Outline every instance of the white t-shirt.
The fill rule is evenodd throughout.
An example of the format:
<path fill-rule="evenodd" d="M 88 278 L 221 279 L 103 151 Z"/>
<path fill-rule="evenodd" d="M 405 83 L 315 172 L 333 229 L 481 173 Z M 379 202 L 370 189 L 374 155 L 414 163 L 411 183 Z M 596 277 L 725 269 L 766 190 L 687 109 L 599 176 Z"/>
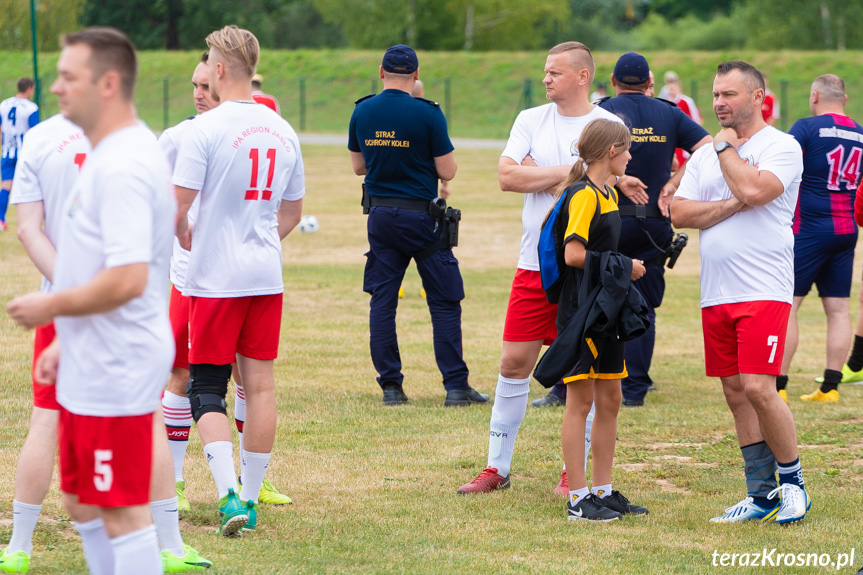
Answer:
<path fill-rule="evenodd" d="M 57 246 L 64 213 L 63 208 L 86 157 L 90 150 L 90 144 L 80 127 L 58 114 L 35 126 L 29 131 L 24 145 L 20 151 L 10 199 L 11 204 L 43 202 L 44 218 L 44 232 L 53 245 Z M 41 289 L 44 293 L 51 290 L 51 283 L 43 277 Z"/>
<path fill-rule="evenodd" d="M 199 191 L 200 207 L 193 230 L 192 245 L 186 281 L 181 292 L 185 295 L 213 298 L 224 298 L 276 294 L 283 292 L 281 244 L 278 232 L 277 214 L 281 200 L 296 201 L 305 195 L 304 172 L 298 137 L 288 122 L 267 107 L 253 103 L 227 101 L 195 119 L 184 136 L 174 170 L 173 184 Z"/>
<path fill-rule="evenodd" d="M 19 151 L 22 146 L 25 133 L 39 122 L 38 106 L 27 98 L 20 98 L 16 96 L 0 102 L 0 131 L 2 131 L 2 158 L 7 159 L 16 159 Z"/>
<path fill-rule="evenodd" d="M 148 283 L 142 295 L 109 312 L 78 317 L 57 317 L 55 322 L 61 350 L 57 387 L 57 401 L 74 414 L 106 417 L 139 415 L 153 412 L 158 408 L 165 377 L 172 365 L 175 347 L 168 318 L 166 280 L 176 213 L 176 204 L 167 163 L 154 135 L 142 123 L 115 132 L 104 138 L 88 156 L 63 211 L 64 217 L 54 274 L 55 289 L 59 291 L 87 284 L 104 269 L 146 262 L 149 266 Z"/>
<path fill-rule="evenodd" d="M 194 117 L 192 117 L 164 131 L 159 138 L 158 142 L 163 151 L 172 170 L 176 163 L 180 145 Z M 170 280 L 177 290 L 182 291 L 185 281 L 190 252 L 181 247 L 178 239 L 174 236 L 172 254 L 170 262 Z M 199 195 L 193 202 L 188 211 L 188 224 L 193 225 L 198 211 L 199 203 Z"/>
<path fill-rule="evenodd" d="M 506 146 L 501 156 L 509 158 L 520 164 L 529 153 L 538 166 L 545 167 L 574 164 L 578 158 L 577 144 L 580 136 L 587 124 L 596 119 L 609 119 L 623 123 L 619 117 L 599 107 L 594 107 L 590 113 L 579 117 L 571 117 L 561 116 L 557 111 L 557 104 L 551 103 L 522 111 L 516 119 Z M 554 195 L 545 191 L 524 194 L 524 205 L 522 218 L 523 228 L 518 265 L 519 269 L 539 271 L 538 251 L 538 242 L 542 223 L 554 201 Z"/>
<path fill-rule="evenodd" d="M 752 207 L 737 213 L 709 228 L 700 231 L 701 281 L 701 307 L 752 301 L 776 301 L 792 303 L 794 282 L 794 263 L 792 222 L 796 206 L 803 167 L 801 148 L 794 138 L 772 127 L 765 127 L 738 148 L 740 157 L 761 171 L 769 171 L 781 181 L 785 191 L 777 198 L 764 206 Z M 722 201 L 732 196 L 721 171 L 718 157 L 712 146 L 703 146 L 692 155 L 676 195 L 685 199 L 701 201 Z"/>

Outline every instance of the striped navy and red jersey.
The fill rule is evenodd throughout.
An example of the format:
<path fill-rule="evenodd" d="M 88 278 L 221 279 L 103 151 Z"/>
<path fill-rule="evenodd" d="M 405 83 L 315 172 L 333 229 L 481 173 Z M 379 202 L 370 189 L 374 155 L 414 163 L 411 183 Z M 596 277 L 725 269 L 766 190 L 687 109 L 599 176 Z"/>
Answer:
<path fill-rule="evenodd" d="M 848 116 L 833 113 L 797 120 L 789 132 L 798 142 L 803 150 L 804 169 L 793 226 L 794 234 L 817 235 L 837 235 L 857 233 L 857 226 L 854 219 L 854 202 L 863 164 L 863 127 Z"/>

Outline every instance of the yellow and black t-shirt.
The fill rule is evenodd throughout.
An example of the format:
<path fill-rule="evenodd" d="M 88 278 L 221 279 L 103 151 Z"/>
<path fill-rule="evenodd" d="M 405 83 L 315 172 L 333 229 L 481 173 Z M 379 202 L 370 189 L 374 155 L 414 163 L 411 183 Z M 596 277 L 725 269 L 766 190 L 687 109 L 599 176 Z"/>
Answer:
<path fill-rule="evenodd" d="M 605 185 L 600 187 L 586 178 L 583 188 L 573 194 L 568 205 L 568 215 L 563 242 L 565 247 L 567 242 L 575 240 L 583 243 L 588 251 L 600 252 L 617 251 L 621 228 L 621 223 L 618 207 L 618 196 L 616 190 Z M 563 325 L 575 311 L 577 305 L 578 291 L 584 270 L 568 266 L 563 271 L 564 278 L 560 297 L 557 320 L 558 326 Z M 576 184 L 573 189 L 580 186 Z"/>

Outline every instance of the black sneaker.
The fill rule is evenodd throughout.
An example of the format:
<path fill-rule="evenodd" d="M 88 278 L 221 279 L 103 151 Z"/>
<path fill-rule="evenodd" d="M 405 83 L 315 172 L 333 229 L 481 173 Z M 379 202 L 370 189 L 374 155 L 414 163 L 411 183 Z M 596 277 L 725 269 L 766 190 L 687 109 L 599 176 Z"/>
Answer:
<path fill-rule="evenodd" d="M 566 402 L 565 398 L 559 396 L 552 391 L 545 396 L 531 402 L 529 406 L 538 408 L 543 407 L 564 406 Z"/>
<path fill-rule="evenodd" d="M 619 491 L 613 490 L 611 494 L 599 500 L 610 509 L 615 511 L 622 515 L 630 514 L 633 515 L 647 515 L 649 510 L 645 507 L 631 504 L 626 497 L 622 495 Z"/>
<path fill-rule="evenodd" d="M 400 405 L 408 402 L 409 400 L 402 388 L 402 387 L 397 384 L 384 384 L 383 388 L 383 405 L 391 406 Z"/>
<path fill-rule="evenodd" d="M 465 406 L 476 403 L 481 404 L 489 403 L 489 397 L 487 394 L 483 394 L 470 387 L 466 389 L 447 390 L 444 406 Z"/>
<path fill-rule="evenodd" d="M 592 494 L 588 494 L 575 505 L 567 501 L 568 517 L 568 521 L 579 521 L 584 520 L 602 522 L 608 522 L 621 519 L 621 514 L 604 505 L 604 500 L 601 500 Z"/>
<path fill-rule="evenodd" d="M 622 399 L 622 406 L 627 408 L 631 408 L 640 407 L 644 405 L 644 399 L 640 400 Z"/>

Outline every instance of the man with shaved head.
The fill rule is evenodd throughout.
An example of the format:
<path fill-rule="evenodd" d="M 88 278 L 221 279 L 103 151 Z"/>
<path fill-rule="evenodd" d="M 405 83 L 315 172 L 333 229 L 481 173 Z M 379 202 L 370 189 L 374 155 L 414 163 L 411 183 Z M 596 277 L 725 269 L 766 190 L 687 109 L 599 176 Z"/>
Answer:
<path fill-rule="evenodd" d="M 826 368 L 820 381 L 820 388 L 800 398 L 806 402 L 838 402 L 838 383 L 863 380 L 863 336 L 855 337 L 854 351 L 845 366 L 843 362 L 851 344 L 851 328 L 849 309 L 854 253 L 858 234 L 854 216 L 854 205 L 863 156 L 863 127 L 844 113 L 847 97 L 843 80 L 834 74 L 824 74 L 812 83 L 809 102 L 813 116 L 796 121 L 789 132 L 802 146 L 804 167 L 794 227 L 794 262 L 795 280 L 793 305 L 787 333 L 786 353 L 777 382 L 777 391 L 787 401 L 788 372 L 798 341 L 797 311 L 814 282 L 817 287 L 827 318 L 827 345 Z M 859 320 L 857 334 L 863 333 L 863 320 Z"/>
<path fill-rule="evenodd" d="M 589 102 L 590 89 L 595 73 L 595 65 L 589 48 L 580 42 L 571 41 L 552 47 L 547 57 L 543 82 L 550 103 L 522 111 L 515 121 L 506 147 L 499 160 L 499 180 L 501 191 L 519 193 L 524 197 L 523 230 L 518 264 L 513 282 L 504 325 L 502 354 L 494 404 L 491 417 L 487 467 L 474 479 L 457 490 L 460 494 L 484 493 L 510 487 L 509 475 L 517 433 L 526 411 L 531 374 L 543 345 L 550 345 L 557 335 L 556 323 L 557 305 L 549 302 L 542 286 L 538 254 L 538 243 L 542 222 L 554 202 L 556 189 L 567 177 L 578 156 L 577 143 L 585 126 L 596 118 L 623 122 L 616 116 Z M 636 203 L 645 203 L 648 197 L 643 188 L 635 185 Z M 566 495 L 569 490 L 564 470 L 556 491 Z M 554 397 L 555 403 L 564 403 L 564 398 Z"/>

